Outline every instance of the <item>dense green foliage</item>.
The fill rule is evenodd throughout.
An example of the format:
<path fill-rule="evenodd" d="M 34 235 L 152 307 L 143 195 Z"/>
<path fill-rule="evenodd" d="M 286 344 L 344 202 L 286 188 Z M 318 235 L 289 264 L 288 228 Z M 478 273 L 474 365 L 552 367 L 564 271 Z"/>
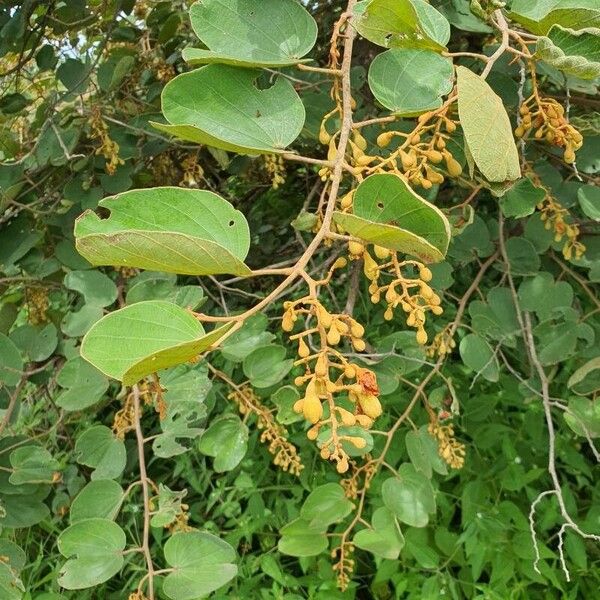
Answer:
<path fill-rule="evenodd" d="M 592 599 L 600 586 L 600 300 L 596 292 L 600 274 L 600 103 L 600 11 L 597 0 L 314 0 L 177 0 L 9 0 L 0 5 L 0 600 L 253 598 L 257 599 Z"/>

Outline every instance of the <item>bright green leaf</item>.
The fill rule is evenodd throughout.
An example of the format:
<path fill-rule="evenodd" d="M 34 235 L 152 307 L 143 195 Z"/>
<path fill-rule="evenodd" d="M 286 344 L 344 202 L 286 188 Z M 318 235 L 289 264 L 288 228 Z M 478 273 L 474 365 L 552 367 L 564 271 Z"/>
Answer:
<path fill-rule="evenodd" d="M 337 483 L 328 483 L 315 488 L 309 495 L 303 504 L 300 513 L 301 518 L 308 522 L 310 528 L 325 528 L 329 525 L 340 521 L 350 513 L 354 506 L 352 502 L 346 498 L 343 488 Z"/>
<path fill-rule="evenodd" d="M 217 342 L 222 335 L 230 328 L 229 324 L 218 328 L 207 334 L 198 320 L 189 312 L 171 303 L 162 301 L 148 301 L 137 303 L 109 314 L 96 323 L 84 337 L 81 348 L 81 355 L 102 372 L 129 385 L 136 383 L 145 376 L 157 371 L 189 361 Z"/>
<path fill-rule="evenodd" d="M 243 370 L 245 375 L 250 381 L 253 386 L 257 388 L 266 388 L 276 384 L 284 378 L 291 369 L 293 365 L 293 359 L 285 359 L 286 354 L 286 350 L 283 346 L 273 345 L 258 348 L 245 357 L 243 364 Z"/>
<path fill-rule="evenodd" d="M 245 217 L 223 198 L 209 191 L 167 187 L 160 187 L 130 191 L 100 201 L 99 205 L 110 211 L 110 217 L 102 219 L 92 211 L 86 211 L 77 219 L 75 227 L 76 245 L 79 252 L 94 265 L 125 266 L 192 275 L 228 273 L 236 275 L 247 275 L 250 271 L 243 263 L 248 251 L 250 242 L 249 231 Z"/>
<path fill-rule="evenodd" d="M 353 543 L 356 547 L 366 550 L 379 557 L 390 560 L 397 560 L 401 550 L 404 545 L 404 539 L 393 513 L 388 508 L 383 507 L 376 509 L 373 514 L 372 521 L 372 529 L 364 529 L 359 531 L 354 535 Z"/>
<path fill-rule="evenodd" d="M 541 202 L 546 196 L 546 192 L 543 188 L 535 186 L 530 178 L 524 177 L 515 182 L 509 189 L 501 199 L 500 202 L 503 214 L 507 217 L 520 218 L 527 216 L 533 213 L 537 204 Z"/>
<path fill-rule="evenodd" d="M 237 466 L 246 454 L 248 439 L 248 427 L 235 415 L 225 415 L 213 421 L 207 431 L 202 435 L 198 447 L 203 454 L 214 457 L 213 465 L 215 472 L 223 472 L 232 470 Z"/>
<path fill-rule="evenodd" d="M 399 115 L 414 115 L 438 108 L 442 105 L 442 97 L 450 92 L 453 86 L 454 72 L 451 60 L 429 50 L 394 48 L 378 55 L 371 63 L 368 76 L 369 87 L 378 101 L 392 112 Z"/>
<path fill-rule="evenodd" d="M 98 585 L 106 581 L 116 574 L 122 567 L 124 560 L 122 552 L 126 544 L 126 536 L 122 529 L 111 520 L 98 518 L 82 520 L 72 525 L 62 532 L 58 538 L 58 548 L 62 555 L 69 560 L 62 566 L 58 580 L 59 585 L 70 590 L 82 589 Z"/>
<path fill-rule="evenodd" d="M 152 123 L 156 128 L 186 140 L 226 150 L 250 154 L 273 153 L 283 152 L 300 135 L 305 119 L 305 109 L 298 95 L 289 81 L 279 77 L 269 89 L 260 89 L 255 83 L 261 71 L 224 65 L 208 65 L 194 71 L 177 76 L 166 85 L 162 94 L 163 113 L 170 125 Z"/>
<path fill-rule="evenodd" d="M 294 0 L 245 0 L 242 4 L 237 0 L 203 0 L 193 4 L 190 10 L 190 18 L 193 30 L 203 43 L 207 46 L 208 50 L 186 48 L 183 53 L 184 60 L 193 65 L 215 62 L 250 67 L 276 67 L 297 64 L 311 50 L 317 38 L 317 26 L 315 21 L 302 5 Z"/>

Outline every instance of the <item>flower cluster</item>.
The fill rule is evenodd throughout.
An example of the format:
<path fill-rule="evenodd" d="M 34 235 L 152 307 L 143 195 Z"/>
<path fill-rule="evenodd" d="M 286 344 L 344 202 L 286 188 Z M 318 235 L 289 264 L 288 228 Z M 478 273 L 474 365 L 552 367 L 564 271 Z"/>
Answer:
<path fill-rule="evenodd" d="M 277 190 L 281 184 L 285 183 L 285 166 L 284 161 L 281 155 L 271 154 L 266 154 L 262 157 L 264 161 L 263 165 L 266 172 L 269 176 L 271 180 L 272 189 Z"/>
<path fill-rule="evenodd" d="M 382 413 L 376 377 L 372 371 L 351 362 L 335 348 L 346 338 L 357 352 L 365 350 L 364 327 L 349 315 L 331 313 L 315 297 L 309 296 L 285 304 L 281 328 L 290 333 L 301 316 L 305 317 L 306 329 L 289 337 L 298 343 L 298 359 L 294 365 L 304 367 L 305 373 L 295 378 L 295 385 L 304 387 L 304 396 L 294 404 L 294 411 L 302 414 L 312 425 L 307 434 L 309 439 L 318 441 L 322 458 L 334 461 L 338 472 L 343 473 L 349 469 L 349 457 L 344 445 L 349 444 L 359 449 L 365 448 L 367 440 L 356 433 L 356 429 L 349 431 L 351 427 L 370 428 L 376 418 Z M 318 341 L 316 350 L 310 349 L 313 335 Z M 314 320 L 314 326 L 307 325 Z"/>
<path fill-rule="evenodd" d="M 43 324 L 48 322 L 48 313 L 49 305 L 48 288 L 41 286 L 26 287 L 26 297 L 28 312 L 28 320 L 33 325 Z"/>
<path fill-rule="evenodd" d="M 466 452 L 465 445 L 457 441 L 454 435 L 454 427 L 450 424 L 446 425 L 442 425 L 436 417 L 428 425 L 428 433 L 438 441 L 438 451 L 441 458 L 452 468 L 459 469 L 464 466 L 464 459 Z"/>
<path fill-rule="evenodd" d="M 521 138 L 525 137 L 533 130 L 535 140 L 545 139 L 548 143 L 564 149 L 563 157 L 566 163 L 575 163 L 575 152 L 583 145 L 583 136 L 566 120 L 564 107 L 553 98 L 540 98 L 535 92 L 520 107 L 521 121 L 515 130 L 516 137 Z"/>
<path fill-rule="evenodd" d="M 573 256 L 578 259 L 582 257 L 585 252 L 586 248 L 578 239 L 580 235 L 580 230 L 578 225 L 567 222 L 565 218 L 569 216 L 569 211 L 560 204 L 557 200 L 547 193 L 543 201 L 536 206 L 540 212 L 540 217 L 543 222 L 546 229 L 554 231 L 554 238 L 555 242 L 560 242 L 564 239 L 564 244 L 562 250 L 565 259 L 570 260 Z"/>
<path fill-rule="evenodd" d="M 90 121 L 91 135 L 91 139 L 96 139 L 100 141 L 100 146 L 96 149 L 95 154 L 104 156 L 106 160 L 105 167 L 106 173 L 113 176 L 119 166 L 124 164 L 124 160 L 119 157 L 119 144 L 110 138 L 108 126 L 104 120 L 101 111 L 97 106 L 93 107 Z"/>
<path fill-rule="evenodd" d="M 239 412 L 243 415 L 256 414 L 258 427 L 261 431 L 260 442 L 268 444 L 268 450 L 273 456 L 273 463 L 284 471 L 292 473 L 298 477 L 304 467 L 298 454 L 297 448 L 287 439 L 288 434 L 286 428 L 275 421 L 273 415 L 261 402 L 251 386 L 247 385 L 233 390 L 227 397 L 237 404 Z"/>
<path fill-rule="evenodd" d="M 440 298 L 428 284 L 432 278 L 431 270 L 422 263 L 414 260 L 399 261 L 396 253 L 382 247 L 374 245 L 373 252 L 376 258 L 384 262 L 378 263 L 369 252 L 363 244 L 351 241 L 348 246 L 351 258 L 364 258 L 364 274 L 371 282 L 369 289 L 372 303 L 377 304 L 384 300 L 387 306 L 384 317 L 387 321 L 392 319 L 396 308 L 400 306 L 406 314 L 406 324 L 410 327 L 414 327 L 417 331 L 416 338 L 418 343 L 422 345 L 426 344 L 428 338 L 425 330 L 426 312 L 430 311 L 435 315 L 441 315 L 443 311 Z M 394 278 L 386 283 L 380 283 L 381 276 L 389 274 Z M 412 268 L 415 276 L 411 277 L 404 275 L 403 269 Z"/>
<path fill-rule="evenodd" d="M 427 348 L 427 356 L 431 358 L 436 356 L 440 357 L 444 357 L 452 353 L 452 352 L 456 346 L 456 343 L 451 334 L 451 326 L 449 325 L 435 335 L 433 341 Z"/>

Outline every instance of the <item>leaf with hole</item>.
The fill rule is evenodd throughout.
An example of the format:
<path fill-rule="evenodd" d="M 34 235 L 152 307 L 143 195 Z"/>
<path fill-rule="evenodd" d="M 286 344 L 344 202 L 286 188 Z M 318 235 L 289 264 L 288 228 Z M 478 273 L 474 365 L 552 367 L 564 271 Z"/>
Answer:
<path fill-rule="evenodd" d="M 163 585 L 163 593 L 172 600 L 193 600 L 206 596 L 224 585 L 237 575 L 237 567 L 234 563 L 236 556 L 234 549 L 227 543 L 219 538 L 209 533 L 197 531 L 177 533 L 170 537 L 164 546 L 164 554 L 166 562 L 174 570 L 165 577 Z"/>
<path fill-rule="evenodd" d="M 378 45 L 387 48 L 413 48 L 434 50 L 440 52 L 444 50 L 450 36 L 450 27 L 448 22 L 442 14 L 423 0 L 372 0 L 357 3 L 354 12 L 353 24 L 361 36 Z"/>
<path fill-rule="evenodd" d="M 144 377 L 160 370 L 190 361 L 215 344 L 230 329 L 231 323 L 217 328 L 207 334 L 199 321 L 188 311 L 174 304 L 163 301 L 146 301 L 134 304 L 106 315 L 92 327 L 84 337 L 81 347 L 81 355 L 103 373 L 128 385 L 134 384 Z"/>
<path fill-rule="evenodd" d="M 466 143 L 476 165 L 487 180 L 491 182 L 503 182 L 507 180 L 515 180 L 521 177 L 518 152 L 513 135 L 510 121 L 502 100 L 492 89 L 486 81 L 466 67 L 457 66 L 458 109 L 460 124 L 463 130 Z"/>
<path fill-rule="evenodd" d="M 228 202 L 212 192 L 171 187 L 160 187 L 128 191 L 100 201 L 99 206 L 110 211 L 109 218 L 102 218 L 92 211 L 86 211 L 75 222 L 76 246 L 79 252 L 95 266 L 107 265 L 132 267 L 167 272 L 192 275 L 224 274 L 246 275 L 251 272 L 243 262 L 249 250 L 250 234 L 245 217 Z"/>
<path fill-rule="evenodd" d="M 364 180 L 358 187 L 354 195 L 353 214 L 338 212 L 334 213 L 334 221 L 350 234 L 367 242 L 414 256 L 426 262 L 437 262 L 443 259 L 446 253 L 450 238 L 450 227 L 447 219 L 439 209 L 416 194 L 402 178 L 392 174 L 375 174 Z"/>
<path fill-rule="evenodd" d="M 379 54 L 371 63 L 368 76 L 369 87 L 378 101 L 395 114 L 407 116 L 420 114 L 438 108 L 442 105 L 442 97 L 452 91 L 454 76 L 453 65 L 450 59 L 428 50 L 395 48 Z"/>
<path fill-rule="evenodd" d="M 164 115 L 169 124 L 151 123 L 158 129 L 179 138 L 229 151 L 254 155 L 265 153 L 282 153 L 296 139 L 302 130 L 305 118 L 305 109 L 292 84 L 282 77 L 278 77 L 273 85 L 267 89 L 259 89 L 256 81 L 262 72 L 252 69 L 247 69 L 225 65 L 208 65 L 191 72 L 182 74 L 169 81 L 162 92 L 162 106 Z"/>
<path fill-rule="evenodd" d="M 110 520 L 99 518 L 92 518 L 77 522 L 63 531 L 58 538 L 58 549 L 63 556 L 69 560 L 61 567 L 58 584 L 68 590 L 78 590 L 98 585 L 108 580 L 120 570 L 124 562 L 123 553 L 126 543 L 125 533 L 117 524 Z"/>
<path fill-rule="evenodd" d="M 203 0 L 193 4 L 189 11 L 192 28 L 200 40 L 207 46 L 208 50 L 189 48 L 184 49 L 182 58 L 192 65 L 211 63 L 220 63 L 246 67 L 278 67 L 296 64 L 308 60 L 302 58 L 313 48 L 317 35 L 317 26 L 315 21 L 302 5 L 294 0 L 243 0 Z"/>

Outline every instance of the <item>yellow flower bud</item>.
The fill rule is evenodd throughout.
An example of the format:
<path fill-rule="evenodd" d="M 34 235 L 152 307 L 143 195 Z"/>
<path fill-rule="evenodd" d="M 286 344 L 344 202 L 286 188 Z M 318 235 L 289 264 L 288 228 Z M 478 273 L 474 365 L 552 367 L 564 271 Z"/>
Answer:
<path fill-rule="evenodd" d="M 351 325 L 350 329 L 352 336 L 358 338 L 362 338 L 365 332 L 364 327 L 359 323 L 355 321 L 353 321 Z"/>
<path fill-rule="evenodd" d="M 332 346 L 333 346 L 337 345 L 340 341 L 341 338 L 340 334 L 337 329 L 336 329 L 332 327 L 328 332 L 327 335 L 327 343 Z"/>
<path fill-rule="evenodd" d="M 315 365 L 315 375 L 319 378 L 323 378 L 327 377 L 328 373 L 328 361 L 325 353 L 321 353 L 318 358 Z"/>
<path fill-rule="evenodd" d="M 355 379 L 356 377 L 356 370 L 353 365 L 347 364 L 344 370 L 344 376 L 348 379 Z"/>
<path fill-rule="evenodd" d="M 416 339 L 417 343 L 421 345 L 425 345 L 427 342 L 428 338 L 427 334 L 424 329 L 419 329 L 416 335 Z"/>
<path fill-rule="evenodd" d="M 350 241 L 348 244 L 348 249 L 350 254 L 354 256 L 360 256 L 364 253 L 365 249 L 364 245 L 358 242 L 354 241 Z"/>
<path fill-rule="evenodd" d="M 381 415 L 382 411 L 381 404 L 379 400 L 375 395 L 371 394 L 358 394 L 358 400 L 361 408 L 364 413 L 365 414 L 372 419 L 375 419 Z"/>
<path fill-rule="evenodd" d="M 419 269 L 419 275 L 420 279 L 426 282 L 432 281 L 431 280 L 433 276 L 433 275 L 431 271 L 428 267 L 422 265 Z"/>
<path fill-rule="evenodd" d="M 374 252 L 378 259 L 383 260 L 387 259 L 390 255 L 390 250 L 386 248 L 376 245 L 374 245 L 373 248 Z"/>
<path fill-rule="evenodd" d="M 310 350 L 303 338 L 300 338 L 298 348 L 298 354 L 301 358 L 305 358 L 309 356 L 310 354 Z"/>
<path fill-rule="evenodd" d="M 367 146 L 367 141 L 361 134 L 358 130 L 354 130 L 354 134 L 353 136 L 354 142 L 362 151 L 366 150 Z"/>
<path fill-rule="evenodd" d="M 356 338 L 352 338 L 352 345 L 357 352 L 361 352 L 365 350 L 366 346 L 366 344 L 363 339 Z"/>
<path fill-rule="evenodd" d="M 324 123 L 321 123 L 320 129 L 319 132 L 319 142 L 324 145 L 328 145 L 331 140 L 331 136 L 327 131 Z"/>
<path fill-rule="evenodd" d="M 288 309 L 284 314 L 282 320 L 282 327 L 283 331 L 288 332 L 292 331 L 294 327 L 294 315 L 292 310 Z"/>
<path fill-rule="evenodd" d="M 388 146 L 393 138 L 394 136 L 394 132 L 382 132 L 377 138 L 376 142 L 378 146 L 382 148 Z"/>

